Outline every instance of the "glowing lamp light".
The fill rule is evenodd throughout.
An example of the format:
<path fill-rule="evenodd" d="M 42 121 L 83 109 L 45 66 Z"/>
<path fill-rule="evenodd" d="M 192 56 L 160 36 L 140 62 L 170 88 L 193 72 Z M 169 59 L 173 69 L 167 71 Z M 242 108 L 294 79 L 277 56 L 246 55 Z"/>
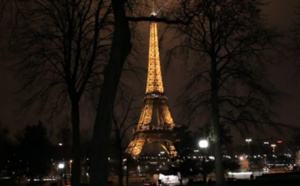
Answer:
<path fill-rule="evenodd" d="M 276 142 L 279 143 L 279 144 L 283 142 L 280 140 Z"/>
<path fill-rule="evenodd" d="M 274 154 L 275 150 L 276 144 L 271 144 L 271 147 L 274 149 L 272 150 Z"/>
<path fill-rule="evenodd" d="M 244 140 L 249 143 L 250 142 L 252 142 L 252 139 L 249 138 Z"/>
<path fill-rule="evenodd" d="M 215 160 L 215 157 L 211 156 L 209 156 L 209 159 L 214 160 Z"/>
<path fill-rule="evenodd" d="M 208 141 L 206 140 L 200 140 L 199 143 L 199 147 L 202 148 L 207 148 L 208 146 Z"/>
<path fill-rule="evenodd" d="M 152 12 L 151 15 L 152 16 L 156 16 L 157 15 L 156 12 Z"/>
<path fill-rule="evenodd" d="M 64 163 L 59 163 L 58 166 L 59 169 L 64 169 L 65 165 Z"/>

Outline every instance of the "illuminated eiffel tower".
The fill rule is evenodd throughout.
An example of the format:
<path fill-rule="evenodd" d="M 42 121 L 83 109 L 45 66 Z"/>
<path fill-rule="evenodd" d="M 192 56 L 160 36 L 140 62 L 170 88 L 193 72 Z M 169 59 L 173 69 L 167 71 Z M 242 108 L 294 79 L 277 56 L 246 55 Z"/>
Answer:
<path fill-rule="evenodd" d="M 139 121 L 136 127 L 133 132 L 133 139 L 130 143 L 126 151 L 126 152 L 134 157 L 138 156 L 142 152 L 143 146 L 147 143 L 158 143 L 166 152 L 170 157 L 178 156 L 174 146 L 175 137 L 175 133 L 173 132 L 173 128 L 175 125 L 171 116 L 167 103 L 167 98 L 164 92 L 163 82 L 162 79 L 160 62 L 159 51 L 157 28 L 157 22 L 150 22 L 150 34 L 149 47 L 148 70 L 146 90 L 145 96 L 143 102 L 144 106 L 141 113 Z M 154 118 L 153 115 L 156 114 L 157 122 L 153 121 Z"/>

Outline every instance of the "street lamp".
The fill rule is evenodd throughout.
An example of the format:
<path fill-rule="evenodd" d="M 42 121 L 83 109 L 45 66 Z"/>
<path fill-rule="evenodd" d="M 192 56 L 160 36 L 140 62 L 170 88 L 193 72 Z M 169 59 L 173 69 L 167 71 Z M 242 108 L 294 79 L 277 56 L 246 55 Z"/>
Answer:
<path fill-rule="evenodd" d="M 252 142 L 252 139 L 249 138 L 247 139 L 244 140 L 249 143 Z"/>
<path fill-rule="evenodd" d="M 58 169 L 64 169 L 65 168 L 65 164 L 63 163 L 59 163 L 58 165 Z"/>
<path fill-rule="evenodd" d="M 205 163 L 205 159 L 206 159 L 204 155 L 204 152 L 208 146 L 208 141 L 204 139 L 202 140 L 200 140 L 199 143 L 199 147 L 202 149 L 204 149 L 203 153 L 202 162 L 203 179 L 203 182 L 206 183 L 206 172 Z"/>
<path fill-rule="evenodd" d="M 199 147 L 202 148 L 207 148 L 208 146 L 208 141 L 206 140 L 200 140 L 199 143 Z"/>
<path fill-rule="evenodd" d="M 252 142 L 252 139 L 251 138 L 248 138 L 244 140 L 248 143 L 248 154 L 250 158 L 250 142 Z"/>
<path fill-rule="evenodd" d="M 61 162 L 62 163 L 59 163 L 57 167 L 59 171 L 60 175 L 60 178 L 62 181 L 64 169 L 65 167 L 65 163 Z"/>
<path fill-rule="evenodd" d="M 67 181 L 66 172 L 67 166 L 66 168 L 65 162 L 62 162 L 58 164 L 58 168 L 60 173 L 60 176 L 61 182 L 64 177 L 65 183 L 66 185 Z"/>

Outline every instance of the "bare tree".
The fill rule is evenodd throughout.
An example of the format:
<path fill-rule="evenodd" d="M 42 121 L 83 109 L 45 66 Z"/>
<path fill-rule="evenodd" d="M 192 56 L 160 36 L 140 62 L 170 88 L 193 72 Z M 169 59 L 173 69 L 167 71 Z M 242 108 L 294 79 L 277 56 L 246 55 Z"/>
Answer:
<path fill-rule="evenodd" d="M 112 0 L 112 7 L 114 15 L 114 33 L 109 62 L 105 68 L 103 85 L 99 96 L 100 98 L 98 104 L 96 117 L 94 127 L 93 140 L 93 150 L 91 160 L 92 160 L 91 169 L 91 185 L 96 186 L 101 185 L 106 186 L 108 183 L 108 153 L 110 145 L 110 133 L 112 128 L 113 122 L 114 104 L 122 70 L 126 59 L 131 49 L 131 33 L 129 27 L 128 20 L 135 21 L 160 21 L 169 23 L 169 21 L 165 19 L 155 19 L 151 17 L 130 18 L 126 17 L 126 6 L 127 0 Z M 138 3 L 134 1 L 130 1 L 131 4 L 140 8 Z M 178 23 L 178 21 L 170 21 L 170 23 Z M 129 9 L 134 10 L 131 6 Z"/>
<path fill-rule="evenodd" d="M 277 34 L 266 28 L 264 24 L 261 20 L 260 10 L 261 2 L 257 0 L 248 1 L 248 0 L 196 0 L 194 1 L 182 1 L 180 11 L 183 16 L 192 17 L 191 23 L 186 27 L 180 27 L 181 34 L 185 37 L 183 45 L 188 49 L 189 55 L 193 55 L 193 76 L 191 81 L 188 86 L 187 96 L 189 96 L 188 103 L 190 107 L 193 111 L 205 108 L 210 122 L 210 139 L 214 144 L 214 148 L 216 180 L 216 185 L 220 186 L 225 185 L 224 172 L 222 165 L 222 160 L 220 138 L 221 135 L 220 130 L 222 124 L 230 124 L 242 130 L 255 124 L 272 124 L 270 117 L 273 113 L 268 107 L 277 95 L 274 90 L 265 73 L 265 69 L 266 61 L 262 60 L 266 50 L 270 49 L 270 44 Z"/>
<path fill-rule="evenodd" d="M 126 18 L 125 7 L 126 0 L 112 0 L 112 5 L 114 17 L 114 32 L 110 56 L 109 63 L 105 66 L 104 75 L 104 79 L 102 88 L 99 96 L 99 100 L 95 122 L 94 127 L 93 140 L 93 150 L 91 158 L 92 162 L 91 167 L 91 186 L 98 186 L 100 185 L 105 186 L 108 184 L 108 158 L 107 160 L 109 148 L 110 135 L 113 119 L 114 104 L 117 90 L 123 66 L 131 48 L 130 35 L 130 31 L 128 22 Z"/>
<path fill-rule="evenodd" d="M 30 0 L 26 1 L 20 1 L 18 5 L 23 25 L 22 29 L 22 33 L 18 33 L 18 38 L 17 45 L 22 46 L 24 59 L 17 64 L 19 75 L 24 84 L 22 91 L 32 92 L 31 97 L 27 99 L 26 105 L 37 103 L 35 106 L 40 112 L 47 111 L 52 115 L 65 111 L 70 112 L 72 127 L 72 157 L 73 159 L 71 185 L 76 186 L 80 184 L 80 163 L 81 159 L 80 144 L 80 105 L 83 101 L 83 96 L 101 85 L 101 75 L 103 72 L 103 68 L 107 62 L 107 56 L 111 41 L 110 10 L 110 1 L 101 0 L 97 1 L 91 0 Z"/>
<path fill-rule="evenodd" d="M 12 147 L 12 143 L 10 137 L 9 139 L 10 132 L 8 128 L 4 126 L 3 125 L 1 121 L 0 122 L 0 148 L 2 152 L 0 155 L 0 171 L 1 173 L 4 167 L 7 162 L 7 158 L 8 160 L 11 155 Z"/>
<path fill-rule="evenodd" d="M 118 92 L 120 92 L 116 102 L 114 106 L 118 108 L 115 111 L 113 119 L 113 139 L 114 145 L 116 149 L 117 155 L 117 164 L 118 178 L 119 186 L 123 186 L 123 159 L 128 157 L 127 156 L 125 157 L 124 153 L 129 143 L 128 132 L 130 133 L 133 126 L 137 125 L 136 121 L 138 120 L 138 116 L 136 111 L 138 107 L 134 107 L 133 103 L 136 99 L 134 97 L 128 99 L 128 96 L 121 94 L 124 92 L 120 91 Z M 126 161 L 127 169 L 128 169 L 128 164 Z"/>

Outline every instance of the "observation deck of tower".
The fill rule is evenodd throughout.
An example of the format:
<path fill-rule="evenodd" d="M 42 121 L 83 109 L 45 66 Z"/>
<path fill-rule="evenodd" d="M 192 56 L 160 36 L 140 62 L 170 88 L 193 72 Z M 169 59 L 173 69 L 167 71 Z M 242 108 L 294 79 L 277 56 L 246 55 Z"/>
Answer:
<path fill-rule="evenodd" d="M 174 146 L 175 137 L 175 133 L 173 132 L 173 128 L 175 125 L 171 116 L 167 102 L 167 98 L 164 93 L 163 81 L 162 78 L 160 61 L 159 50 L 157 27 L 157 22 L 150 22 L 149 54 L 148 57 L 148 70 L 147 79 L 146 90 L 143 102 L 144 105 L 141 113 L 139 121 L 136 127 L 133 132 L 133 139 L 130 143 L 126 151 L 129 155 L 130 153 L 133 157 L 138 156 L 142 152 L 143 146 L 147 143 L 158 143 L 166 152 L 169 156 L 173 157 L 178 156 Z M 157 122 L 154 124 L 153 117 L 156 113 Z"/>

